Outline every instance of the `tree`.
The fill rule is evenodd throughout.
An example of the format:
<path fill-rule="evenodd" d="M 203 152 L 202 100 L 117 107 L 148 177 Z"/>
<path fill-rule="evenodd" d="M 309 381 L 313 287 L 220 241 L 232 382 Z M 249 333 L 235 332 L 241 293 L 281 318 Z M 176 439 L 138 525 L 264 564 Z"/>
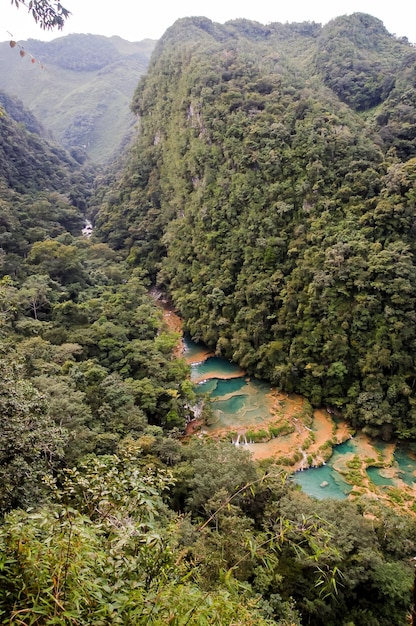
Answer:
<path fill-rule="evenodd" d="M 271 626 L 274 622 L 264 619 L 256 598 L 235 588 L 204 589 L 194 581 L 194 568 L 186 562 L 183 551 L 177 547 L 177 531 L 182 520 L 168 515 L 163 496 L 173 482 L 169 470 L 139 470 L 134 455 L 110 456 L 88 459 L 77 469 L 65 470 L 61 477 L 62 489 L 52 489 L 56 496 L 55 505 L 32 512 L 12 511 L 0 528 L 0 619 L 2 624 L 42 624 L 46 626 L 96 624 L 132 624 L 154 626 L 165 624 L 187 624 L 191 626 L 238 623 L 242 626 Z"/>
<path fill-rule="evenodd" d="M 77 282 L 84 283 L 85 275 L 81 263 L 80 254 L 77 248 L 73 245 L 67 245 L 51 239 L 44 241 L 38 241 L 34 243 L 28 256 L 28 264 L 39 267 L 40 272 L 50 275 L 52 279 L 59 281 L 64 285 L 66 285 Z"/>
<path fill-rule="evenodd" d="M 20 290 L 19 295 L 23 306 L 27 312 L 30 312 L 35 320 L 39 320 L 39 313 L 45 311 L 49 311 L 51 307 L 51 301 L 53 298 L 53 290 L 50 285 L 51 281 L 48 275 L 42 275 L 34 274 L 28 277 Z"/>
<path fill-rule="evenodd" d="M 8 331 L 12 325 L 13 321 L 17 318 L 18 312 L 18 291 L 10 277 L 7 275 L 0 279 L 0 336 L 7 334 Z"/>
<path fill-rule="evenodd" d="M 256 480 L 257 476 L 255 466 L 248 452 L 240 449 L 227 442 L 216 443 L 212 441 L 202 442 L 196 439 L 189 444 L 184 452 L 191 469 L 188 481 L 183 480 L 182 489 L 185 484 L 189 492 L 186 503 L 186 510 L 195 515 L 209 516 L 215 508 L 210 500 L 214 495 L 219 493 L 231 495 L 244 485 Z M 243 497 L 233 499 L 233 505 L 239 505 Z"/>
<path fill-rule="evenodd" d="M 24 0 L 12 0 L 12 2 L 17 8 L 21 5 L 25 6 L 31 14 L 36 23 L 44 30 L 51 30 L 55 28 L 62 29 L 67 18 L 69 17 L 70 13 L 66 8 L 62 6 L 60 2 L 55 0 L 30 0 L 27 2 Z"/>
<path fill-rule="evenodd" d="M 17 365 L 11 365 L 3 359 L 0 363 L 0 510 L 1 514 L 14 506 L 28 506 L 37 502 L 42 494 L 43 486 L 42 478 L 53 470 L 63 456 L 63 450 L 66 440 L 66 431 L 56 426 L 47 413 L 48 408 L 44 396 L 37 391 L 31 383 L 23 378 Z"/>

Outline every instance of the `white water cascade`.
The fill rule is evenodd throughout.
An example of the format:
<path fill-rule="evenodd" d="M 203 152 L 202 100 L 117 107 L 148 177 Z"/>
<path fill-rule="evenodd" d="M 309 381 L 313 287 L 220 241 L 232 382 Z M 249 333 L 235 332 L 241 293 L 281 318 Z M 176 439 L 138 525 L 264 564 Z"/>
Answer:
<path fill-rule="evenodd" d="M 241 445 L 248 445 L 248 442 L 245 434 L 238 433 L 237 437 L 235 441 L 233 441 L 233 444 L 237 447 L 239 447 Z M 240 439 L 242 438 L 243 439 L 242 443 L 240 443 Z"/>
<path fill-rule="evenodd" d="M 87 238 L 91 237 L 91 235 L 93 231 L 93 227 L 92 223 L 88 220 L 87 221 L 86 219 L 85 224 L 82 230 L 82 234 Z"/>

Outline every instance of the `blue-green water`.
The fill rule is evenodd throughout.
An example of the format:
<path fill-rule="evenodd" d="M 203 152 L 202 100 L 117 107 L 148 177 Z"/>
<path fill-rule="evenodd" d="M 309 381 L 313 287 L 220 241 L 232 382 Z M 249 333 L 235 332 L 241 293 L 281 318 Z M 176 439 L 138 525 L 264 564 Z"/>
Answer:
<path fill-rule="evenodd" d="M 214 417 L 213 423 L 205 428 L 209 432 L 221 428 L 227 428 L 237 431 L 241 427 L 258 423 L 260 428 L 264 417 L 270 415 L 270 395 L 271 388 L 269 384 L 255 379 L 249 379 L 245 376 L 233 378 L 227 377 L 237 375 L 240 371 L 238 367 L 222 358 L 212 356 L 202 361 L 191 365 L 191 378 L 195 381 L 202 381 L 195 385 L 198 396 L 208 394 L 211 400 Z M 304 491 L 310 495 L 319 498 L 346 498 L 351 488 L 333 468 L 331 462 L 319 468 L 313 468 L 294 474 L 292 479 L 301 486 Z M 191 341 L 188 336 L 184 338 L 186 354 L 188 358 L 203 353 L 204 347 Z M 331 460 L 337 458 L 336 454 L 344 454 L 353 450 L 350 441 L 340 445 Z M 324 487 L 319 486 L 324 482 L 329 484 Z"/>
<path fill-rule="evenodd" d="M 295 473 L 292 477 L 293 481 L 301 486 L 302 490 L 309 495 L 318 499 L 334 498 L 335 499 L 345 499 L 353 488 L 345 481 L 339 473 L 334 470 L 331 463 L 317 468 L 312 468 Z M 325 486 L 320 486 L 325 483 L 329 483 Z"/>
<path fill-rule="evenodd" d="M 393 479 L 384 475 L 383 468 L 375 467 L 368 467 L 366 471 L 368 477 L 375 486 L 379 488 L 394 486 L 395 482 Z M 374 448 L 383 456 L 386 450 L 387 444 L 381 441 L 374 441 Z"/>
<path fill-rule="evenodd" d="M 239 375 L 241 371 L 239 367 L 222 358 L 211 356 L 191 366 L 193 381 L 200 381 L 196 386 L 197 395 L 210 395 L 214 416 L 213 423 L 205 429 L 209 432 L 221 429 L 237 430 L 256 423 L 260 428 L 265 417 L 269 417 L 271 405 L 270 396 L 271 386 L 267 383 Z M 321 499 L 330 498 L 345 499 L 352 490 L 352 486 L 345 481 L 342 476 L 334 467 L 343 455 L 359 454 L 355 440 L 351 439 L 335 447 L 333 453 L 326 465 L 318 468 L 312 468 L 295 473 L 292 478 L 308 495 Z M 416 461 L 404 450 L 399 449 L 394 453 L 395 465 L 398 471 L 398 477 L 412 488 L 416 482 Z M 371 467 L 366 470 L 373 484 L 381 488 L 396 485 L 396 479 L 383 476 L 383 470 L 375 467 Z M 191 357 L 206 353 L 205 346 L 191 342 L 188 336 L 184 338 L 186 356 Z M 386 445 L 381 442 L 374 442 L 375 450 L 384 453 Z"/>
<path fill-rule="evenodd" d="M 191 379 L 198 380 L 207 378 L 217 373 L 222 374 L 224 377 L 237 375 L 241 373 L 241 369 L 237 366 L 220 357 L 210 357 L 202 362 L 191 365 Z"/>
<path fill-rule="evenodd" d="M 354 439 L 350 439 L 338 445 L 334 448 L 333 454 L 330 460 L 332 466 L 337 460 L 341 456 L 346 454 L 357 453 L 356 446 Z"/>
<path fill-rule="evenodd" d="M 382 475 L 382 469 L 375 467 L 370 467 L 366 470 L 368 476 L 372 483 L 378 487 L 391 486 L 395 485 L 393 479 L 386 477 Z"/>
<path fill-rule="evenodd" d="M 205 428 L 209 431 L 220 429 L 231 429 L 236 430 L 256 423 L 260 425 L 265 418 L 270 416 L 271 401 L 269 395 L 272 387 L 267 383 L 248 378 L 239 367 L 223 358 L 210 356 L 204 360 L 191 365 L 191 379 L 197 381 L 196 388 L 197 395 L 209 395 L 214 415 L 213 423 Z M 185 335 L 184 340 L 186 357 L 191 360 L 194 355 L 198 356 L 204 353 L 204 346 L 193 342 Z"/>
<path fill-rule="evenodd" d="M 395 461 L 398 465 L 399 470 L 398 472 L 399 478 L 405 482 L 408 486 L 413 487 L 416 482 L 416 460 L 409 455 L 406 451 L 400 448 L 397 448 L 394 454 Z"/>
<path fill-rule="evenodd" d="M 211 399 L 211 404 L 214 414 L 214 421 L 206 430 L 211 431 L 221 428 L 230 428 L 236 430 L 240 427 L 256 424 L 261 425 L 265 418 L 270 416 L 271 401 L 268 395 L 272 389 L 269 384 L 254 379 L 250 380 L 244 377 L 223 380 L 216 378 L 206 380 L 196 385 L 196 390 L 198 395 L 208 394 Z M 218 360 L 219 364 L 214 364 L 216 374 L 220 374 L 223 360 L 212 357 L 212 360 Z M 222 369 L 225 375 L 230 371 Z"/>
<path fill-rule="evenodd" d="M 338 461 L 341 456 L 355 452 L 354 440 L 351 439 L 336 446 L 332 455 L 327 464 L 317 468 L 311 468 L 296 473 L 292 476 L 292 480 L 301 486 L 303 491 L 309 495 L 321 499 L 330 498 L 341 499 L 345 499 L 352 490 L 352 486 L 344 480 L 341 474 L 334 469 L 334 464 Z M 320 486 L 325 482 L 329 484 L 325 486 Z"/>
<path fill-rule="evenodd" d="M 192 358 L 196 355 L 200 354 L 202 352 L 206 352 L 207 348 L 202 344 L 195 342 L 190 339 L 189 335 L 185 334 L 183 336 L 184 356 L 187 358 Z"/>
<path fill-rule="evenodd" d="M 216 379 L 216 385 L 211 394 L 212 399 L 216 398 L 220 398 L 227 395 L 236 393 L 243 390 L 247 385 L 247 381 L 241 377 L 239 378 L 230 379 L 226 380 L 220 380 Z"/>
<path fill-rule="evenodd" d="M 397 448 L 394 453 L 394 459 L 393 468 L 395 469 L 396 479 L 385 476 L 382 468 L 371 467 L 367 469 L 367 473 L 372 482 L 379 487 L 385 487 L 397 485 L 397 478 L 402 481 L 407 485 L 412 488 L 416 485 L 416 460 L 405 450 L 401 448 Z"/>

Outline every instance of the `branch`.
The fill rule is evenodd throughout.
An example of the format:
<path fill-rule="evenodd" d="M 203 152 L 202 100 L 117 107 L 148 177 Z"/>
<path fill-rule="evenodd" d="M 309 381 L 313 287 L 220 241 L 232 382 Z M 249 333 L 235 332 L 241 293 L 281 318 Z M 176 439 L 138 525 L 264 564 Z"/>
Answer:
<path fill-rule="evenodd" d="M 31 14 L 36 23 L 44 30 L 51 30 L 55 28 L 62 29 L 67 18 L 69 17 L 70 13 L 66 8 L 62 6 L 58 0 L 12 0 L 12 2 L 18 9 L 20 5 L 25 6 Z"/>

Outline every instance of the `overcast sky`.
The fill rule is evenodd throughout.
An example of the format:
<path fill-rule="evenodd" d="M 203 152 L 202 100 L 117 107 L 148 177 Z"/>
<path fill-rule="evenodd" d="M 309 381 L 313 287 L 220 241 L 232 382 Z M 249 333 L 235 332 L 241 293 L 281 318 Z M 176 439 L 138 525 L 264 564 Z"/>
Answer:
<path fill-rule="evenodd" d="M 0 15 L 0 41 L 5 41 L 10 38 L 9 32 L 15 40 L 24 40 L 30 38 L 48 40 L 72 33 L 90 33 L 108 36 L 117 35 L 130 41 L 139 41 L 146 38 L 156 39 L 162 36 L 165 30 L 179 18 L 195 15 L 203 15 L 217 22 L 223 23 L 228 20 L 241 17 L 257 21 L 264 24 L 275 22 L 313 21 L 324 24 L 336 16 L 358 12 L 368 13 L 382 20 L 388 31 L 399 36 L 407 36 L 411 42 L 416 43 L 416 3 L 412 0 L 282 0 L 166 0 L 147 0 L 143 3 L 139 0 L 61 0 L 62 5 L 70 11 L 71 15 L 62 31 L 43 31 L 36 25 L 23 6 L 18 9 L 11 4 L 11 0 L 0 0 L 2 7 Z"/>

